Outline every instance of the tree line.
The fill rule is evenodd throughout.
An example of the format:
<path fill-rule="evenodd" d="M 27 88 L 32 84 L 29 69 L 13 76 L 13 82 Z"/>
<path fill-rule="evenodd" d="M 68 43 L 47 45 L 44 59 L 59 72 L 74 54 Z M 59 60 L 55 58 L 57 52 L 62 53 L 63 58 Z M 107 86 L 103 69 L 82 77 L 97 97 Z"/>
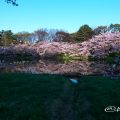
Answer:
<path fill-rule="evenodd" d="M 29 44 L 36 43 L 41 41 L 56 42 L 82 42 L 87 40 L 90 39 L 96 35 L 97 35 L 108 32 L 120 32 L 120 24 L 112 24 L 108 26 L 99 26 L 95 28 L 94 29 L 89 26 L 90 25 L 82 25 L 77 32 L 73 33 L 71 33 L 71 34 L 62 30 L 58 30 L 50 29 L 52 30 L 44 29 L 39 29 L 33 32 L 34 33 L 24 32 L 20 32 L 15 34 L 10 30 L 3 31 L 5 30 L 0 31 L 0 46 L 8 46 L 18 44 L 22 44 L 26 43 Z"/>

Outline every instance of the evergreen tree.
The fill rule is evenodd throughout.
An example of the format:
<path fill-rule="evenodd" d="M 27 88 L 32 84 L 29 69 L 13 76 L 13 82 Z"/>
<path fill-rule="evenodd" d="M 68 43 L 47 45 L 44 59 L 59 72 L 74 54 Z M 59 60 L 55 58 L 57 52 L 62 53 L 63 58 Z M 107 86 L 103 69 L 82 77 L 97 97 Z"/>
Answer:
<path fill-rule="evenodd" d="M 82 25 L 76 34 L 76 36 L 75 37 L 78 42 L 81 42 L 89 39 L 92 38 L 93 32 L 92 28 L 91 28 L 87 25 L 83 25 L 83 27 Z"/>
<path fill-rule="evenodd" d="M 112 33 L 116 32 L 120 32 L 120 24 L 111 24 L 109 27 L 109 31 L 114 32 Z"/>
<path fill-rule="evenodd" d="M 8 31 L 4 31 L 3 34 L 2 38 L 3 40 L 3 46 L 8 46 L 15 43 L 16 42 L 16 38 L 14 34 L 13 34 L 11 30 L 6 30 Z"/>

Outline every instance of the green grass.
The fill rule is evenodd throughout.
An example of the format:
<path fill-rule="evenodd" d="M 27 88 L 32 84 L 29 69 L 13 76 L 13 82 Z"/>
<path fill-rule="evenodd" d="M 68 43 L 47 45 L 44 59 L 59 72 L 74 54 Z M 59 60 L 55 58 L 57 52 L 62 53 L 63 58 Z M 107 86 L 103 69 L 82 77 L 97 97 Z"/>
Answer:
<path fill-rule="evenodd" d="M 79 78 L 79 82 L 78 84 L 74 84 L 69 81 L 69 79 L 58 75 L 43 75 L 21 74 L 0 74 L 0 120 L 120 120 L 120 112 L 108 113 L 104 112 L 105 107 L 112 106 L 120 107 L 120 78 L 117 80 L 113 80 L 108 77 L 94 76 L 83 76 Z"/>
<path fill-rule="evenodd" d="M 87 60 L 89 59 L 85 56 L 76 56 L 68 54 L 61 53 L 63 54 L 56 55 L 56 59 L 62 61 L 68 61 L 77 60 L 80 61 Z"/>

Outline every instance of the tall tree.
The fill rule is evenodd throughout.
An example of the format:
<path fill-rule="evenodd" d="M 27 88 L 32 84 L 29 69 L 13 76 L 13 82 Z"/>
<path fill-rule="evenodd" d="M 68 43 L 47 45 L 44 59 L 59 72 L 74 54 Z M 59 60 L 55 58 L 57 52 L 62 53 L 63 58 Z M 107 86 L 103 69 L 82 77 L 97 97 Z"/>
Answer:
<path fill-rule="evenodd" d="M 108 30 L 107 26 L 98 26 L 98 27 L 94 29 L 94 34 L 97 35 L 107 32 Z"/>
<path fill-rule="evenodd" d="M 109 27 L 109 31 L 114 32 L 118 32 L 116 31 L 120 32 L 120 24 L 111 24 Z"/>
<path fill-rule="evenodd" d="M 46 38 L 46 41 L 50 42 L 54 41 L 56 37 L 56 32 L 59 30 L 55 29 L 48 29 L 47 32 L 48 34 Z"/>
<path fill-rule="evenodd" d="M 68 33 L 63 31 L 58 31 L 57 33 L 56 31 L 56 36 L 54 40 L 52 41 L 61 42 L 74 42 L 74 40 L 72 36 Z"/>
<path fill-rule="evenodd" d="M 38 40 L 38 42 L 43 41 L 45 41 L 48 34 L 46 31 L 47 30 L 42 29 L 38 29 L 40 30 L 35 31 L 35 34 Z"/>
<path fill-rule="evenodd" d="M 18 44 L 19 43 L 29 43 L 30 42 L 32 38 L 31 39 L 32 35 L 33 34 L 26 32 L 20 32 L 16 34 Z"/>
<path fill-rule="evenodd" d="M 6 30 L 8 31 L 4 31 L 3 34 L 2 38 L 3 40 L 3 46 L 8 46 L 12 44 L 15 44 L 16 42 L 16 38 L 14 34 L 13 34 L 11 30 Z"/>
<path fill-rule="evenodd" d="M 0 46 L 4 45 L 3 44 L 3 36 L 4 30 L 3 30 L 1 31 L 0 32 Z"/>
<path fill-rule="evenodd" d="M 78 42 L 81 42 L 89 39 L 92 38 L 93 32 L 92 27 L 91 29 L 88 25 L 84 25 L 82 26 L 81 26 L 79 30 L 77 32 L 75 37 Z"/>

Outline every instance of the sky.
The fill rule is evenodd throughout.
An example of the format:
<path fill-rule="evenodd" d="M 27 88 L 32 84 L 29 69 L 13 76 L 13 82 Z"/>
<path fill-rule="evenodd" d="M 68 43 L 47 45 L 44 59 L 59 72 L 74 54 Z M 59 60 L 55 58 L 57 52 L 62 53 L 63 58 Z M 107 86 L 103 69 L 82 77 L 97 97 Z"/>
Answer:
<path fill-rule="evenodd" d="M 44 28 L 53 29 L 65 30 L 67 32 L 71 32 L 69 33 L 75 32 L 79 29 L 81 25 L 88 24 L 90 27 L 95 28 L 96 26 L 103 25 L 108 25 L 112 23 L 120 23 L 120 0 L 16 0 L 19 5 L 18 7 L 7 4 L 4 1 L 6 0 L 0 0 L 0 15 L 1 13 L 0 22 L 0 30 L 11 30 L 15 33 L 23 31 L 33 32 L 38 29 Z"/>

